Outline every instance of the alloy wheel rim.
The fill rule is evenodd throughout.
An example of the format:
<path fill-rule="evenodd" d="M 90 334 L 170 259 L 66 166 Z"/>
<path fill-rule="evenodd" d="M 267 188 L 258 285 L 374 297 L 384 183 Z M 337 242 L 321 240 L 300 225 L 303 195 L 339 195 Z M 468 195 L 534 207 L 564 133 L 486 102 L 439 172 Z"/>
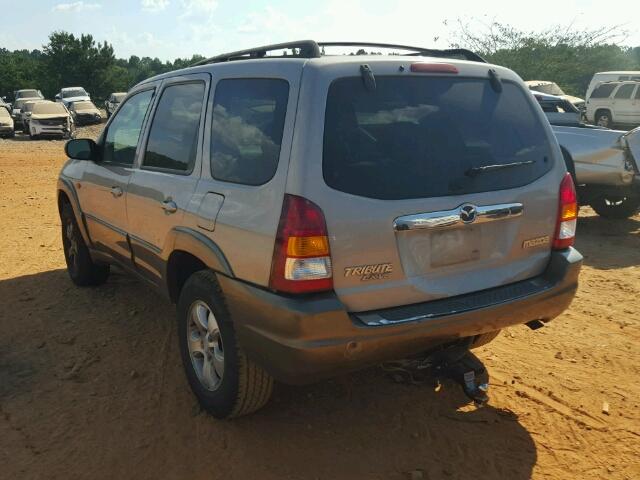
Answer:
<path fill-rule="evenodd" d="M 609 117 L 605 115 L 601 116 L 600 116 L 598 120 L 598 125 L 601 126 L 607 127 L 609 124 Z"/>
<path fill-rule="evenodd" d="M 209 391 L 215 391 L 220 386 L 224 373 L 224 349 L 219 327 L 215 316 L 207 304 L 199 300 L 191 305 L 188 316 L 187 334 L 187 343 L 192 366 L 201 385 Z"/>

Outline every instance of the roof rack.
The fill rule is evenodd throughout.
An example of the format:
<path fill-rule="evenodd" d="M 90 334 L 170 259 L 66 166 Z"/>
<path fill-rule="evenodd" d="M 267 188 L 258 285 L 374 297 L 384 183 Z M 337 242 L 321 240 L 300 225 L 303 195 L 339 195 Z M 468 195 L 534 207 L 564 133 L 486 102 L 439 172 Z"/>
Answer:
<path fill-rule="evenodd" d="M 486 60 L 476 53 L 469 50 L 460 48 L 439 50 L 403 45 L 379 43 L 361 42 L 318 42 L 319 47 L 339 47 L 343 46 L 350 47 L 372 47 L 392 49 L 405 50 L 413 52 L 411 55 L 422 55 L 441 58 L 460 58 L 466 60 L 477 62 L 487 63 Z"/>
<path fill-rule="evenodd" d="M 284 55 L 270 56 L 270 58 L 318 58 L 322 56 L 324 47 L 371 47 L 404 50 L 413 52 L 407 55 L 422 55 L 443 58 L 459 58 L 470 61 L 486 63 L 486 60 L 479 55 L 469 50 L 460 48 L 439 50 L 426 48 L 392 44 L 363 42 L 316 42 L 312 40 L 303 40 L 299 41 L 269 45 L 226 53 L 198 61 L 190 66 L 196 66 L 240 60 L 261 58 L 265 58 L 268 52 L 291 49 L 295 52 L 291 55 Z"/>
<path fill-rule="evenodd" d="M 280 50 L 295 49 L 300 51 L 290 56 L 302 58 L 317 58 L 321 56 L 321 52 L 317 43 L 312 40 L 303 40 L 301 41 L 290 42 L 270 45 L 249 49 L 226 53 L 202 60 L 191 65 L 194 66 L 238 60 L 262 58 L 266 57 L 267 52 Z"/>

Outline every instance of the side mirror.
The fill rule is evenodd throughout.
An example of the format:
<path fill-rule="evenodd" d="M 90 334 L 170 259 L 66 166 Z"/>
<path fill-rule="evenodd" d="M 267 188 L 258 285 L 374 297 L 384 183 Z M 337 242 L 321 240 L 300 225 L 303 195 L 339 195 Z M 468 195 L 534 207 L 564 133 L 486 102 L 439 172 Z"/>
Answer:
<path fill-rule="evenodd" d="M 56 100 L 60 100 L 61 99 L 61 95 L 60 94 L 56 94 L 55 97 Z"/>
<path fill-rule="evenodd" d="M 69 158 L 77 160 L 86 160 L 97 161 L 99 152 L 97 144 L 92 139 L 71 139 L 65 145 L 65 153 Z"/>

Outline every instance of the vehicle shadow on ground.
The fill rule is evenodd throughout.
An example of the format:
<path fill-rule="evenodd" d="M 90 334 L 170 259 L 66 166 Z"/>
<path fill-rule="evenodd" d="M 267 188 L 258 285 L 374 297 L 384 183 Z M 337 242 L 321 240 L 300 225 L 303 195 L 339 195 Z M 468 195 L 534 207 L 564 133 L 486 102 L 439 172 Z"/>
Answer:
<path fill-rule="evenodd" d="M 12 461 L 12 449 L 25 451 L 20 442 L 5 446 L 9 477 L 81 478 L 89 469 L 108 478 L 203 478 L 320 479 L 331 478 L 404 479 L 409 471 L 422 470 L 425 478 L 488 478 L 530 479 L 537 457 L 534 440 L 515 414 L 496 405 L 474 410 L 458 387 L 447 383 L 439 394 L 429 387 L 397 384 L 376 368 L 310 386 L 277 386 L 271 403 L 254 415 L 230 421 L 219 421 L 202 412 L 188 389 L 178 355 L 174 307 L 153 293 L 144 285 L 116 271 L 100 288 L 80 289 L 72 285 L 62 269 L 0 281 L 0 297 L 5 308 L 0 312 L 1 407 L 9 426 L 30 442 L 31 460 Z"/>
<path fill-rule="evenodd" d="M 593 215 L 591 216 L 581 216 L 578 221 L 576 241 L 576 247 L 583 255 L 585 264 L 601 270 L 617 269 L 631 266 L 640 265 L 640 218 L 636 217 L 618 220 L 611 220 Z"/>

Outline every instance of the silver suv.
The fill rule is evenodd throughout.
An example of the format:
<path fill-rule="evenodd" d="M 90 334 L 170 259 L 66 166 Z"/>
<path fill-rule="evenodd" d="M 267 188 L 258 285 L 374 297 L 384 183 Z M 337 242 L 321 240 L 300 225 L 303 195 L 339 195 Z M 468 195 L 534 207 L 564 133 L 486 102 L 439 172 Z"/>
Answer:
<path fill-rule="evenodd" d="M 440 51 L 394 46 L 402 55 L 324 55 L 327 44 L 306 41 L 235 52 L 208 59 L 188 69 L 153 77 L 132 88 L 98 140 L 76 139 L 66 144 L 67 161 L 57 183 L 65 255 L 71 280 L 81 286 L 102 284 L 114 263 L 144 279 L 177 304 L 180 349 L 188 381 L 203 407 L 219 418 L 248 414 L 266 404 L 275 381 L 305 383 L 383 362 L 454 346 L 467 349 L 489 342 L 501 328 L 523 323 L 535 329 L 565 311 L 575 294 L 582 257 L 573 247 L 577 213 L 575 189 L 547 120 L 520 78 L 508 69 L 486 64 L 477 55 L 463 50 Z"/>

